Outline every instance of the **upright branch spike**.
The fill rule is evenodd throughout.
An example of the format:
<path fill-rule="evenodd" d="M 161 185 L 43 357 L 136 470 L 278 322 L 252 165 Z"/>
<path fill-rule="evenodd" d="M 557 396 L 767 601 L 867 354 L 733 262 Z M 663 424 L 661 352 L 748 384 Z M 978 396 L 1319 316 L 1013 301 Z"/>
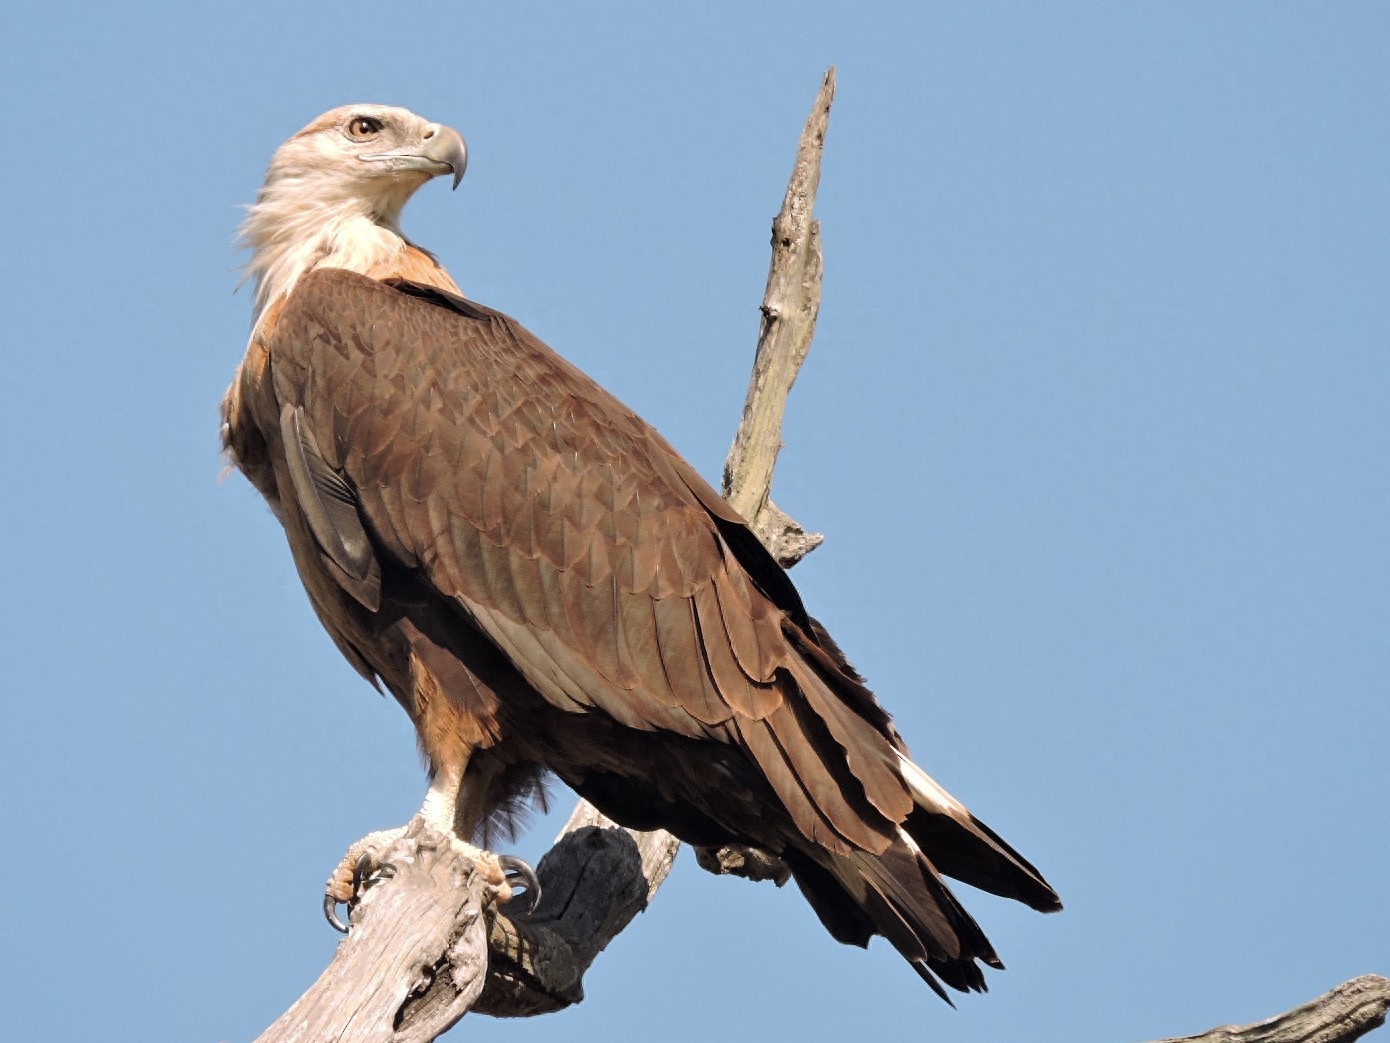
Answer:
<path fill-rule="evenodd" d="M 795 521 L 772 505 L 769 500 L 773 473 L 781 445 L 781 431 L 787 396 L 809 351 L 819 310 L 823 265 L 818 222 L 812 216 L 820 176 L 822 155 L 835 88 L 835 68 L 828 69 L 802 133 L 782 207 L 772 223 L 771 264 L 761 307 L 761 324 L 754 366 L 742 418 L 724 469 L 723 491 L 730 504 L 752 524 L 755 531 L 786 568 L 822 541 L 820 534 L 805 533 Z"/>

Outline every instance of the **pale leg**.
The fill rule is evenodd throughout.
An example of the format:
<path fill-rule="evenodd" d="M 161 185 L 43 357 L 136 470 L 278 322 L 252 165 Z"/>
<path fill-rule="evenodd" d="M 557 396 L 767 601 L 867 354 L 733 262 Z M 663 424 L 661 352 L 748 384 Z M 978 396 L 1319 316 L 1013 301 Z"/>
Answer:
<path fill-rule="evenodd" d="M 430 828 L 445 835 L 459 852 L 476 866 L 495 902 L 505 903 L 513 897 L 512 885 L 508 881 L 507 870 L 514 872 L 526 883 L 533 904 L 540 895 L 534 874 L 526 864 L 511 856 L 501 856 L 477 847 L 459 836 L 461 825 L 470 833 L 475 824 L 458 823 L 459 808 L 471 806 L 466 789 L 469 784 L 461 765 L 443 765 L 436 773 L 417 816 Z M 325 889 L 325 913 L 331 924 L 340 930 L 347 931 L 336 915 L 335 904 L 350 904 L 376 875 L 391 875 L 383 870 L 384 852 L 405 833 L 407 826 L 372 833 L 353 844 L 330 876 Z"/>

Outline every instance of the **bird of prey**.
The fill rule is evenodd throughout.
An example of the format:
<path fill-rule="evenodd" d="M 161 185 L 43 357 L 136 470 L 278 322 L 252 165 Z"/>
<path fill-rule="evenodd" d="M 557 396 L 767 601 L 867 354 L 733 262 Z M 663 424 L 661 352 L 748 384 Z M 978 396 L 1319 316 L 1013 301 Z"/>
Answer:
<path fill-rule="evenodd" d="M 249 347 L 222 404 L 224 449 L 281 521 L 314 612 L 353 668 L 394 696 L 414 723 L 430 776 L 421 816 L 469 850 L 505 901 L 505 861 L 477 847 L 553 774 L 619 823 L 642 830 L 664 828 L 692 845 L 749 845 L 778 855 L 833 938 L 859 946 L 882 934 L 934 989 L 985 990 L 982 965 L 1003 966 L 985 935 L 942 880 L 945 875 L 1048 912 L 1061 904 L 1042 874 L 916 765 L 888 715 L 739 514 L 648 424 L 511 318 L 467 299 L 435 258 L 402 234 L 400 214 L 413 193 L 436 175 L 462 179 L 468 152 L 458 132 L 399 108 L 365 103 L 330 110 L 280 146 L 240 232 L 256 289 Z M 329 899 L 352 898 L 356 856 L 380 851 L 400 830 L 374 834 L 357 843 L 329 882 Z"/>

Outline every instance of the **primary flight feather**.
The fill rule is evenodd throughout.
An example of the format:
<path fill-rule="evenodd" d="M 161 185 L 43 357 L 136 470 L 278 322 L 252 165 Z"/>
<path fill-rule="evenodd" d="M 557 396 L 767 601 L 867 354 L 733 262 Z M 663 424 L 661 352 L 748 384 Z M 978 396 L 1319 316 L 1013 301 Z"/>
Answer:
<path fill-rule="evenodd" d="M 984 934 L 942 881 L 944 874 L 1048 912 L 1061 904 L 1039 872 L 912 762 L 890 719 L 743 520 L 654 429 L 510 318 L 465 299 L 442 266 L 400 232 L 400 213 L 413 193 L 434 176 L 462 177 L 468 152 L 459 133 L 400 108 L 359 104 L 329 111 L 279 148 L 241 231 L 257 293 L 249 349 L 223 402 L 223 445 L 284 525 L 296 566 L 318 617 L 352 666 L 395 696 L 415 724 L 431 777 L 422 815 L 467 845 L 537 794 L 551 772 L 616 821 L 638 829 L 665 828 L 691 844 L 757 846 L 781 857 L 831 935 L 850 944 L 883 934 L 933 988 L 985 989 L 981 965 L 1002 966 Z M 378 850 L 396 834 L 382 832 L 359 842 L 329 884 L 330 898 L 350 899 L 356 855 Z M 471 846 L 506 897 L 498 858 Z"/>

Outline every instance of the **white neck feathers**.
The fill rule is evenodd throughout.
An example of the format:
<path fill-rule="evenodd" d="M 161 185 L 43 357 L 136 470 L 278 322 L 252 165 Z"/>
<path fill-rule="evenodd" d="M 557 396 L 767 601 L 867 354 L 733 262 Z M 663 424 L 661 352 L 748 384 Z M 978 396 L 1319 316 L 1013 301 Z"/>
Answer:
<path fill-rule="evenodd" d="M 301 276 L 320 267 L 345 268 L 362 274 L 388 265 L 410 245 L 398 228 L 400 213 L 416 185 L 404 186 L 399 198 L 380 198 L 370 204 L 359 195 L 336 190 L 328 178 L 289 176 L 269 179 L 239 230 L 238 243 L 253 252 L 245 268 L 246 278 L 256 281 L 253 327 L 270 304 L 288 296 Z"/>

